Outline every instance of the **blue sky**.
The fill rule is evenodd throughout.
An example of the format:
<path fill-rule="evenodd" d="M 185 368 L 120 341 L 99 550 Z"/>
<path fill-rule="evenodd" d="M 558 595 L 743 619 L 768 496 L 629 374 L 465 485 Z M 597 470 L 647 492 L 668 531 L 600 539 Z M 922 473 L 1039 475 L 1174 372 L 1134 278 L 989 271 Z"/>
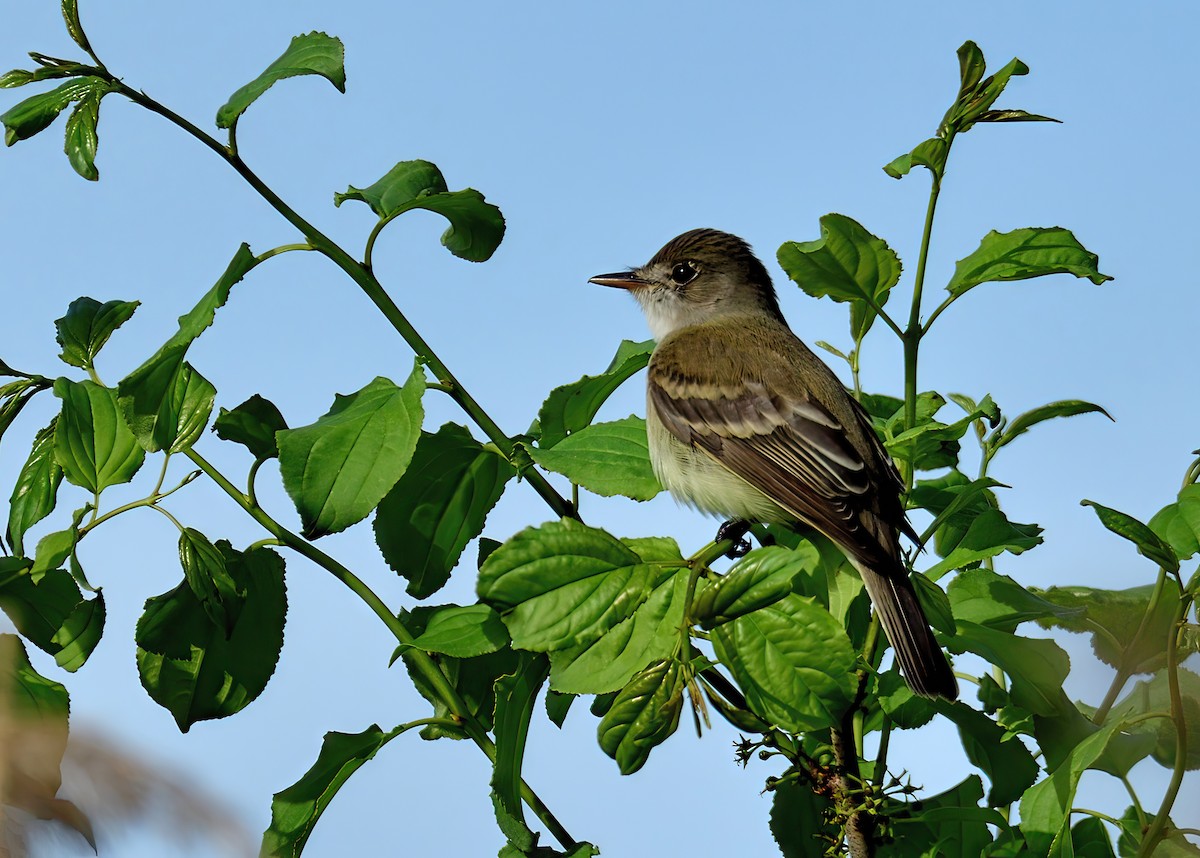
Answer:
<path fill-rule="evenodd" d="M 376 249 L 376 271 L 411 319 L 507 432 L 523 431 L 551 387 L 604 368 L 620 340 L 648 336 L 639 312 L 625 296 L 585 284 L 589 276 L 645 261 L 664 241 L 691 227 L 714 226 L 748 238 L 774 272 L 785 312 L 801 338 L 848 345 L 845 308 L 807 298 L 785 280 L 772 260 L 781 241 L 815 239 L 821 214 L 845 212 L 888 241 L 913 269 L 928 186 L 924 174 L 894 182 L 879 167 L 932 133 L 957 89 L 956 47 L 973 38 L 995 68 L 1017 55 L 1033 69 L 999 103 L 1061 118 L 1064 123 L 983 127 L 957 141 L 942 196 L 927 284 L 933 292 L 990 228 L 1069 227 L 1116 279 L 1100 287 L 1068 277 L 982 286 L 943 315 L 923 354 L 922 388 L 991 395 L 1010 414 L 1066 397 L 1098 401 L 1114 415 L 1048 423 L 1006 449 L 994 466 L 1010 518 L 1045 526 L 1046 545 L 997 567 L 1029 585 L 1133 586 L 1150 581 L 1150 566 L 1077 504 L 1086 497 L 1145 518 L 1171 500 L 1200 437 L 1192 355 L 1200 301 L 1194 267 L 1197 113 L 1191 55 L 1200 15 L 1194 4 L 946 4 L 907 9 L 881 4 L 709 3 L 503 4 L 263 3 L 150 4 L 81 2 L 91 42 L 114 72 L 209 130 L 217 107 L 282 51 L 291 36 L 317 28 L 347 44 L 347 95 L 314 78 L 284 81 L 252 107 L 238 128 L 242 156 L 288 201 L 351 251 L 360 249 L 373 220 L 365 206 L 332 207 L 332 193 L 374 181 L 397 161 L 423 157 L 439 164 L 452 188 L 475 186 L 506 213 L 508 237 L 489 264 L 466 264 L 438 245 L 443 221 L 419 211 L 392 225 Z M 79 294 L 144 302 L 99 361 L 102 376 L 114 383 L 158 346 L 245 240 L 258 252 L 296 235 L 218 159 L 159 118 L 111 98 L 102 111 L 98 185 L 77 178 L 61 153 L 61 125 L 0 154 L 3 358 L 14 366 L 58 374 L 52 323 Z M 222 800 L 256 837 L 268 820 L 270 794 L 292 782 L 313 761 L 323 732 L 399 723 L 425 712 L 403 675 L 385 667 L 392 648 L 387 632 L 325 573 L 289 557 L 290 616 L 282 662 L 262 698 L 234 719 L 199 724 L 185 737 L 138 686 L 131 632 L 144 599 L 178 583 L 174 530 L 156 515 L 130 514 L 88 537 L 82 559 L 109 599 L 108 634 L 85 669 L 67 678 L 37 652 L 34 664 L 71 688 L 74 718 L 187 775 Z M 728 729 L 697 739 L 683 729 L 635 776 L 622 779 L 594 744 L 594 721 L 579 707 L 562 731 L 538 724 L 526 773 L 576 837 L 595 841 L 609 854 L 773 854 L 760 787 L 769 765 L 734 766 Z M 289 254 L 255 270 L 190 356 L 229 408 L 256 392 L 275 400 L 293 425 L 304 425 L 378 374 L 402 379 L 412 356 L 351 283 L 314 255 Z M 491 855 L 501 843 L 491 821 L 485 759 L 472 747 L 400 738 L 356 776 L 327 812 L 306 855 L 370 854 L 383 841 L 408 854 Z M 587 498 L 585 516 L 621 535 L 670 534 L 692 549 L 712 537 L 712 524 L 660 497 L 647 505 Z M 0 66 L 23 66 L 25 50 L 74 57 L 54 3 L 21 3 L 2 13 Z M 892 760 L 935 791 L 961 779 L 953 731 L 935 727 L 893 740 Z M 244 545 L 262 536 L 221 493 L 197 483 L 170 508 L 206 533 Z M 322 542 L 398 608 L 409 603 L 362 526 Z M 513 486 L 484 531 L 498 540 L 549 515 L 527 486 Z M 881 328 L 863 352 L 866 389 L 894 393 L 900 388 L 900 351 Z M 1096 703 L 1108 680 L 1083 639 L 1063 639 L 1075 666 L 1068 692 Z M 49 419 L 49 399 L 25 413 L 0 452 L 0 484 L 9 486 L 26 453 L 21 441 Z M 162 854 L 153 831 L 117 832 L 113 855 Z M 1123 796 L 1097 775 L 1084 803 L 1120 815 Z M 612 419 L 644 409 L 638 383 L 622 391 L 603 413 Z M 1191 778 L 1175 819 L 1199 824 L 1200 791 Z M 243 459 L 212 437 L 203 452 L 236 474 Z M 1154 805 L 1166 777 L 1151 764 L 1136 773 Z M 438 599 L 472 600 L 467 569 Z M 458 415 L 430 395 L 428 428 Z M 289 522 L 287 497 L 272 489 L 263 500 Z"/>

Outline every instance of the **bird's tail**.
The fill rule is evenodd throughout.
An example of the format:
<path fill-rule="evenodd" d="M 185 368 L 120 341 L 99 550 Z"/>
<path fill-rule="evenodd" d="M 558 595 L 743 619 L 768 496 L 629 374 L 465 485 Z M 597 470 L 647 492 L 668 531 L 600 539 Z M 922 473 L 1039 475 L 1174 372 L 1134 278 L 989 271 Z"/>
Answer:
<path fill-rule="evenodd" d="M 942 697 L 952 701 L 958 698 L 957 683 L 947 659 L 933 634 L 909 576 L 899 569 L 894 574 L 882 574 L 856 561 L 852 561 L 860 573 L 872 603 L 890 643 L 895 651 L 897 660 L 909 686 L 916 694 L 926 697 Z"/>

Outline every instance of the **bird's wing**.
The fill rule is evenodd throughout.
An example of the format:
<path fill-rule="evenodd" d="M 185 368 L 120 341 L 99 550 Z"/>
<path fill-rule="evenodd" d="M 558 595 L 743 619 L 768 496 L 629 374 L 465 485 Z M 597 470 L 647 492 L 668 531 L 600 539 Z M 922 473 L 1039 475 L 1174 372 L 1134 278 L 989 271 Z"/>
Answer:
<path fill-rule="evenodd" d="M 873 485 L 878 464 L 866 461 L 847 437 L 846 428 L 829 410 L 809 397 L 771 394 L 762 382 L 721 383 L 714 398 L 711 389 L 700 395 L 695 380 L 679 381 L 669 373 L 650 373 L 649 400 L 664 426 L 678 440 L 703 451 L 785 508 L 846 548 L 854 547 L 862 559 L 870 561 L 894 556 L 894 539 L 878 515 L 876 489 Z M 869 443 L 879 444 L 872 433 Z"/>

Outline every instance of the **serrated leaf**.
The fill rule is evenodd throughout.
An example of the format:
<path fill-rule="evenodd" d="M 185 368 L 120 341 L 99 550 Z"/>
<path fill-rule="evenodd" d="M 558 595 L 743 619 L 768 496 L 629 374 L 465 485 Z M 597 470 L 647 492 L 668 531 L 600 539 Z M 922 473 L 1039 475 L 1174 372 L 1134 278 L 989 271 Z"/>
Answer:
<path fill-rule="evenodd" d="M 204 534 L 188 526 L 181 532 L 178 544 L 179 557 L 186 581 L 211 622 L 227 633 L 231 632 L 241 606 L 241 595 L 227 566 L 225 554 L 212 544 Z"/>
<path fill-rule="evenodd" d="M 553 389 L 538 412 L 538 424 L 540 428 L 539 446 L 543 449 L 551 448 L 569 435 L 591 424 L 600 407 L 621 384 L 646 366 L 655 345 L 654 339 L 640 342 L 625 340 L 621 344 L 608 368 L 598 376 L 585 375 L 577 381 Z"/>
<path fill-rule="evenodd" d="M 1121 667 L 1132 673 L 1156 672 L 1165 662 L 1165 640 L 1175 620 L 1175 610 L 1181 594 L 1178 585 L 1172 578 L 1166 578 L 1154 611 L 1143 627 L 1143 619 L 1150 608 L 1155 586 L 1147 585 L 1117 591 L 1078 586 L 1052 587 L 1040 592 L 1041 596 L 1056 604 L 1078 612 L 1063 616 L 1047 617 L 1040 621 L 1043 626 L 1057 626 L 1073 632 L 1092 634 L 1093 648 L 1098 658 L 1110 666 Z M 1139 628 L 1143 633 L 1134 641 Z"/>
<path fill-rule="evenodd" d="M 71 38 L 80 48 L 91 54 L 92 50 L 81 23 L 78 10 L 78 0 L 62 0 L 61 6 L 62 14 L 67 31 Z"/>
<path fill-rule="evenodd" d="M 85 93 L 78 101 L 68 118 L 66 126 L 64 150 L 73 169 L 82 177 L 90 181 L 98 181 L 99 175 L 95 162 L 98 146 L 98 122 L 101 101 L 107 90 L 93 89 Z"/>
<path fill-rule="evenodd" d="M 709 629 L 779 601 L 792 592 L 794 580 L 798 575 L 814 573 L 821 561 L 817 548 L 810 543 L 803 543 L 795 550 L 774 546 L 762 547 L 751 552 L 733 566 L 728 573 L 705 588 L 693 604 L 692 618 L 704 628 Z"/>
<path fill-rule="evenodd" d="M 152 452 L 172 446 L 179 436 L 182 416 L 176 404 L 186 399 L 187 384 L 181 385 L 179 377 L 184 371 L 185 356 L 193 341 L 214 322 L 216 310 L 226 303 L 233 286 L 259 263 L 247 245 L 242 243 L 225 272 L 189 313 L 179 317 L 179 329 L 154 355 L 122 380 L 118 386 L 118 397 L 124 417 L 143 449 Z"/>
<path fill-rule="evenodd" d="M 5 128 L 5 144 L 10 147 L 20 140 L 28 139 L 48 127 L 67 106 L 92 92 L 105 93 L 109 88 L 109 84 L 101 78 L 90 76 L 72 78 L 49 91 L 27 98 L 0 115 L 0 122 Z"/>
<path fill-rule="evenodd" d="M 92 368 L 95 358 L 115 330 L 128 321 L 141 303 L 137 301 L 110 300 L 102 304 L 94 299 L 87 297 L 80 297 L 71 303 L 66 314 L 55 322 L 57 333 L 56 339 L 62 348 L 60 358 L 69 365 L 85 369 Z"/>
<path fill-rule="evenodd" d="M 649 595 L 630 617 L 622 621 L 594 640 L 574 647 L 551 652 L 551 688 L 563 692 L 600 694 L 621 689 L 639 672 L 652 662 L 670 657 L 680 645 L 680 629 L 683 624 L 689 574 L 685 568 L 672 574 L 668 568 Z"/>
<path fill-rule="evenodd" d="M 564 438 L 551 448 L 528 447 L 530 455 L 539 466 L 568 477 L 572 482 L 602 496 L 620 495 L 641 501 L 649 500 L 663 490 L 650 463 L 645 419 L 631 415 L 621 420 L 589 425 Z"/>
<path fill-rule="evenodd" d="M 222 409 L 213 424 L 213 430 L 221 439 L 242 444 L 260 461 L 278 457 L 277 432 L 288 428 L 286 421 L 275 405 L 260 395 L 256 394 L 231 410 Z"/>
<path fill-rule="evenodd" d="M 32 565 L 29 573 L 34 583 L 38 583 L 44 574 L 59 569 L 74 550 L 79 538 L 78 530 L 73 526 L 66 529 L 47 534 L 39 540 Z"/>
<path fill-rule="evenodd" d="M 1064 606 L 1043 598 L 1027 590 L 1011 578 L 983 568 L 977 568 L 963 571 L 950 582 L 947 592 L 955 617 L 1002 631 L 1013 632 L 1021 623 L 1051 617 L 1066 619 L 1078 617 L 1084 613 L 1084 608 Z"/>
<path fill-rule="evenodd" d="M 680 664 L 672 658 L 655 662 L 640 672 L 620 691 L 603 717 L 598 728 L 598 738 L 601 749 L 616 761 L 622 774 L 632 774 L 644 765 L 653 749 L 667 739 L 676 729 L 682 708 L 684 683 Z"/>
<path fill-rule="evenodd" d="M 16 575 L 0 584 L 0 605 L 18 632 L 35 646 L 51 655 L 58 656 L 63 646 L 55 641 L 55 637 L 76 608 L 83 600 L 79 587 L 68 573 L 62 570 L 54 569 L 35 580 L 27 571 Z"/>
<path fill-rule="evenodd" d="M 976 250 L 956 263 L 955 271 L 946 287 L 948 292 L 956 297 L 984 282 L 1021 280 L 1050 274 L 1065 273 L 1089 279 L 1097 286 L 1113 278 L 1098 271 L 1098 256 L 1082 246 L 1070 231 L 1060 227 L 1024 228 L 1002 233 L 993 230 L 986 235 Z"/>
<path fill-rule="evenodd" d="M 357 734 L 330 732 L 325 734 L 317 760 L 297 782 L 274 795 L 272 802 L 272 817 L 270 825 L 264 834 L 260 854 L 264 858 L 298 858 L 319 818 L 338 791 L 354 772 L 374 757 L 383 746 L 405 731 L 398 729 L 385 733 L 375 724 Z"/>
<path fill-rule="evenodd" d="M 1137 548 L 1139 553 L 1169 572 L 1178 572 L 1179 562 L 1172 547 L 1165 542 L 1146 525 L 1128 514 L 1104 506 L 1089 500 L 1083 500 L 1080 505 L 1092 507 L 1102 524 L 1109 530 L 1133 543 Z"/>
<path fill-rule="evenodd" d="M 70 672 L 74 672 L 84 665 L 99 642 L 103 634 L 106 618 L 106 608 L 102 592 L 97 591 L 95 598 L 88 600 L 83 598 L 65 618 L 50 641 L 60 649 L 54 654 L 57 665 Z"/>
<path fill-rule="evenodd" d="M 779 263 L 790 278 L 807 294 L 816 298 L 827 296 L 838 302 L 862 303 L 863 307 L 852 319 L 852 336 L 857 340 L 864 336 L 873 323 L 876 311 L 886 304 L 892 287 L 898 282 L 901 272 L 900 260 L 886 242 L 867 231 L 861 224 L 846 216 L 832 213 L 820 218 L 821 238 L 808 242 L 784 242 L 777 254 Z"/>
<path fill-rule="evenodd" d="M 832 843 L 841 839 L 841 831 L 828 820 L 834 818 L 836 810 L 831 798 L 814 790 L 806 778 L 791 768 L 773 790 L 770 818 L 770 830 L 784 858 L 812 858 L 814 844 L 824 841 Z"/>
<path fill-rule="evenodd" d="M 54 384 L 55 395 L 62 401 L 62 409 L 55 428 L 55 458 L 69 481 L 94 493 L 98 493 L 110 486 L 130 481 L 144 461 L 144 453 L 119 413 L 116 391 L 96 384 L 89 380 L 74 382 L 60 377 Z"/>
<path fill-rule="evenodd" d="M 781 601 L 715 628 L 711 636 L 718 659 L 729 669 L 755 714 L 784 731 L 798 733 L 835 726 L 854 696 L 855 651 L 841 626 L 815 599 L 791 595 Z"/>
<path fill-rule="evenodd" d="M 517 474 L 515 468 L 494 447 L 481 445 L 465 428 L 448 422 L 435 434 L 421 433 L 408 468 L 378 505 L 373 525 L 376 542 L 388 566 L 409 580 L 408 592 L 417 598 L 426 598 L 444 586 L 467 544 L 481 533 L 488 514 L 500 498 L 509 480 Z"/>
<path fill-rule="evenodd" d="M 268 66 L 259 76 L 233 93 L 227 101 L 217 112 L 216 123 L 219 128 L 231 128 L 248 107 L 279 80 L 300 75 L 318 75 L 328 80 L 340 92 L 345 93 L 344 47 L 339 39 L 320 32 L 312 32 L 307 34 L 293 37 L 286 51 Z"/>
<path fill-rule="evenodd" d="M 648 597 L 656 581 L 653 567 L 609 534 L 568 519 L 524 530 L 493 552 L 482 565 L 477 586 L 478 597 L 501 611 L 516 648 L 540 651 L 559 650 L 592 642 L 632 614 Z"/>
<path fill-rule="evenodd" d="M 411 646 L 429 652 L 434 652 L 460 658 L 468 658 L 498 651 L 509 643 L 508 633 L 498 614 L 487 605 L 476 604 L 468 606 L 449 605 L 435 609 L 428 618 L 425 630 L 415 638 Z"/>
<path fill-rule="evenodd" d="M 991 785 L 988 795 L 988 804 L 992 807 L 1001 807 L 1017 801 L 1038 778 L 1039 766 L 1024 744 L 986 715 L 962 703 L 938 700 L 933 704 L 939 713 L 951 720 L 958 728 L 963 747 L 969 761 L 989 778 Z"/>
<path fill-rule="evenodd" d="M 980 513 L 974 518 L 957 544 L 944 559 L 923 571 L 926 576 L 935 581 L 951 570 L 959 569 L 1005 552 L 1019 554 L 1042 543 L 1041 528 L 1033 524 L 1018 524 L 1009 521 L 999 509 L 989 508 Z"/>
<path fill-rule="evenodd" d="M 443 234 L 441 241 L 455 256 L 474 262 L 483 262 L 490 258 L 503 239 L 505 228 L 504 218 L 498 207 L 486 201 L 481 193 L 471 188 L 450 192 L 439 169 L 428 161 L 418 160 L 397 163 L 385 176 L 366 188 L 348 187 L 347 192 L 334 195 L 335 206 L 349 200 L 366 202 L 381 219 L 390 219 L 412 209 L 423 209 L 440 214 L 450 222 L 450 226 Z"/>
<path fill-rule="evenodd" d="M 380 376 L 352 395 L 336 395 L 331 409 L 311 425 L 277 432 L 282 480 L 301 517 L 304 537 L 312 539 L 343 530 L 367 517 L 402 476 L 413 457 L 424 413 L 421 399 L 426 386 L 422 365 L 417 361 L 402 388 Z"/>
<path fill-rule="evenodd" d="M 63 476 L 63 472 L 55 457 L 55 434 L 57 422 L 56 416 L 48 426 L 38 431 L 34 439 L 29 457 L 19 473 L 10 498 L 7 532 L 7 541 L 16 555 L 24 555 L 24 536 L 30 527 L 43 519 L 52 512 L 56 504 L 57 491 Z"/>
<path fill-rule="evenodd" d="M 1026 638 L 966 621 L 959 621 L 957 635 L 947 639 L 947 646 L 954 653 L 969 651 L 981 656 L 987 661 L 1000 667 L 1011 679 L 1011 696 L 1014 703 L 1033 714 L 1050 716 L 1059 713 L 1063 695 L 1063 685 L 1070 668 L 1068 655 L 1052 640 Z"/>
<path fill-rule="evenodd" d="M 153 700 L 170 711 L 181 731 L 186 733 L 196 721 L 232 716 L 257 698 L 273 674 L 282 644 L 286 604 L 283 559 L 266 547 L 236 553 L 224 541 L 217 543 L 225 557 L 227 568 L 242 598 L 241 609 L 229 633 L 212 622 L 186 581 L 167 593 L 149 599 L 136 627 L 137 661 L 141 683 Z"/>
<path fill-rule="evenodd" d="M 1171 546 L 1175 554 L 1181 561 L 1188 559 L 1200 551 L 1200 485 L 1191 484 L 1184 487 L 1179 493 L 1177 500 L 1163 508 L 1150 519 L 1148 526 L 1154 533 Z"/>
<path fill-rule="evenodd" d="M 1034 425 L 1057 417 L 1069 417 L 1087 413 L 1100 413 L 1112 420 L 1111 415 L 1101 406 L 1079 400 L 1066 400 L 1051 403 L 1032 409 L 1020 415 L 1007 425 L 995 444 L 995 448 L 999 449 L 1026 432 Z"/>

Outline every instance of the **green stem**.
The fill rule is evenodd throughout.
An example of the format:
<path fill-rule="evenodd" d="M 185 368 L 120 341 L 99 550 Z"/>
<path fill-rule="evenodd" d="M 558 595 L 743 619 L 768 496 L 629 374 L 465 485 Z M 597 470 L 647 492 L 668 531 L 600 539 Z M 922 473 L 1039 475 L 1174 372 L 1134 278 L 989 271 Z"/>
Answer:
<path fill-rule="evenodd" d="M 1122 827 L 1120 821 L 1107 814 L 1081 807 L 1071 807 L 1071 814 L 1083 814 L 1091 816 L 1114 825 L 1119 829 Z"/>
<path fill-rule="evenodd" d="M 251 503 L 249 496 L 243 493 L 212 465 L 192 448 L 184 452 L 196 465 L 281 544 L 295 551 L 330 573 L 359 597 L 376 615 L 400 643 L 411 645 L 416 639 L 400 619 L 367 584 L 346 567 L 298 535 L 286 529 L 261 508 Z M 415 668 L 459 721 L 459 725 L 494 763 L 495 746 L 486 731 L 440 668 L 425 651 L 413 647 L 409 651 Z M 572 848 L 576 842 L 528 785 L 522 782 L 522 797 L 555 838 L 566 848 Z"/>
<path fill-rule="evenodd" d="M 887 768 L 887 760 L 890 742 L 890 734 L 892 730 L 892 721 L 885 713 L 883 720 L 880 738 L 880 742 L 875 764 L 875 775 L 874 780 L 877 786 L 883 787 Z"/>
<path fill-rule="evenodd" d="M 307 243 L 293 243 L 276 247 L 259 254 L 255 257 L 257 263 L 262 263 L 269 259 L 284 253 L 303 251 L 312 251 L 316 249 Z"/>
<path fill-rule="evenodd" d="M 455 401 L 506 456 L 512 456 L 513 443 L 456 378 L 404 315 L 369 268 L 354 259 L 343 249 L 295 211 L 270 188 L 234 153 L 183 117 L 141 92 L 134 90 L 115 78 L 108 78 L 118 91 L 135 103 L 169 120 L 220 156 L 265 200 L 304 236 L 309 246 L 329 258 L 355 282 L 428 368 L 439 382 L 447 387 Z M 543 474 L 531 468 L 523 474 L 526 480 L 559 517 L 575 517 L 575 512 L 570 503 L 555 491 Z"/>
<path fill-rule="evenodd" d="M 144 498 L 123 505 L 93 519 L 79 529 L 80 537 L 104 522 L 119 515 L 137 508 L 150 507 L 179 490 L 194 480 L 201 473 L 193 470 L 179 484 L 165 492 L 158 491 Z"/>
<path fill-rule="evenodd" d="M 1124 785 L 1131 800 L 1131 804 L 1134 810 L 1138 820 L 1139 830 L 1146 828 L 1146 819 L 1144 811 L 1139 798 L 1132 784 L 1126 775 L 1123 775 L 1119 778 Z"/>
<path fill-rule="evenodd" d="M 1171 626 L 1167 644 L 1167 663 L 1166 667 L 1171 705 L 1171 716 L 1175 726 L 1176 737 L 1175 760 L 1170 781 L 1161 803 L 1137 853 L 1137 858 L 1149 858 L 1154 852 L 1163 835 L 1166 824 L 1182 783 L 1187 763 L 1188 740 L 1179 675 L 1179 648 L 1184 622 L 1190 608 L 1191 599 L 1185 597 L 1181 599 Z"/>

